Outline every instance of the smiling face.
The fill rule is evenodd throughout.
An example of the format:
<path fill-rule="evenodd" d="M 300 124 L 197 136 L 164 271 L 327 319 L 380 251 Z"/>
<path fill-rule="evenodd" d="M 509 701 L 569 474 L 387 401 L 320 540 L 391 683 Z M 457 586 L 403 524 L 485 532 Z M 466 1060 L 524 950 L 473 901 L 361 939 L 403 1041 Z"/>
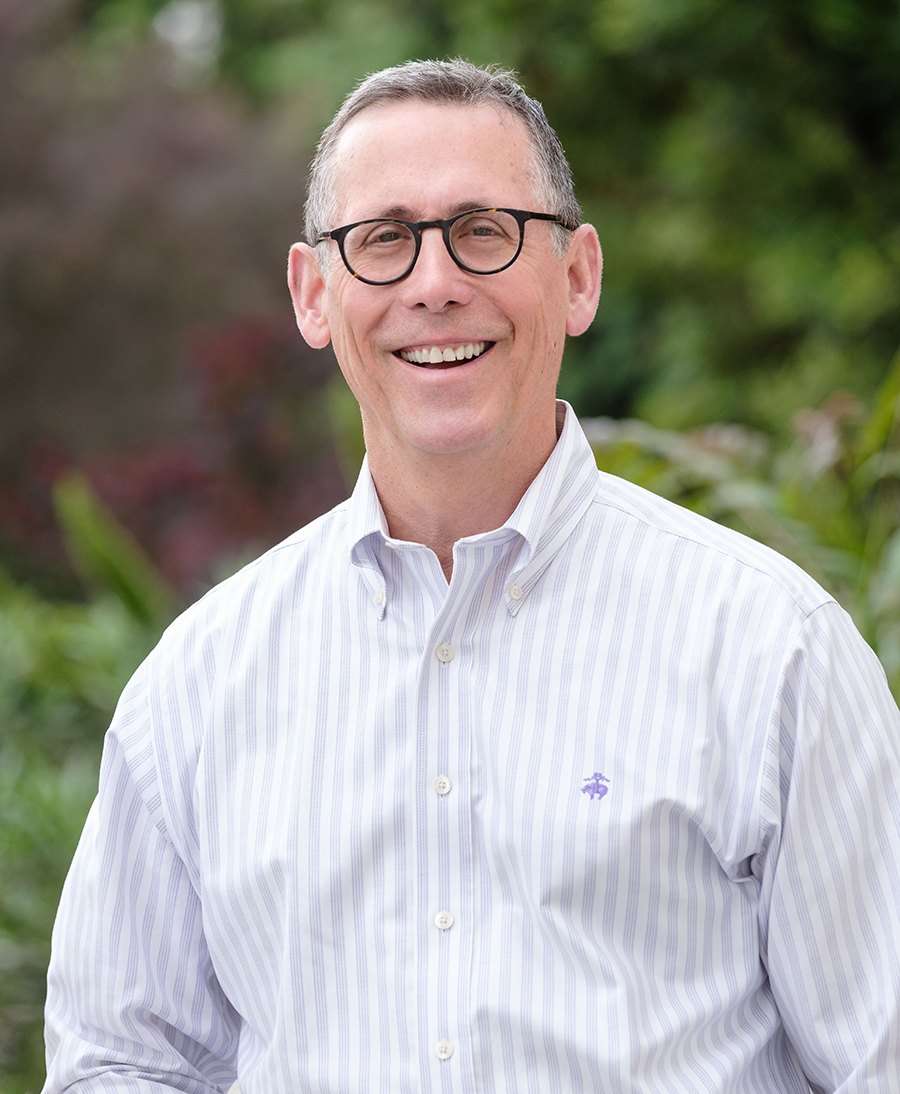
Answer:
<path fill-rule="evenodd" d="M 477 450 L 489 462 L 497 456 L 514 461 L 540 446 L 544 460 L 555 443 L 555 389 L 566 331 L 579 334 L 590 321 L 595 305 L 573 310 L 573 297 L 579 295 L 571 248 L 566 259 L 555 255 L 549 223 L 532 220 L 526 224 L 524 249 L 515 263 L 501 273 L 485 276 L 464 272 L 448 255 L 439 229 L 425 229 L 417 265 L 405 281 L 376 287 L 356 281 L 344 267 L 334 243 L 328 272 L 316 290 L 312 252 L 299 246 L 292 257 L 292 289 L 302 332 L 313 345 L 331 341 L 343 372 L 360 405 L 371 464 L 388 455 L 396 462 Z M 548 212 L 529 179 L 530 137 L 521 119 L 488 105 L 473 107 L 406 101 L 363 110 L 341 133 L 334 157 L 339 212 L 333 227 L 375 217 L 396 217 L 412 221 L 447 218 L 466 209 L 498 206 Z"/>

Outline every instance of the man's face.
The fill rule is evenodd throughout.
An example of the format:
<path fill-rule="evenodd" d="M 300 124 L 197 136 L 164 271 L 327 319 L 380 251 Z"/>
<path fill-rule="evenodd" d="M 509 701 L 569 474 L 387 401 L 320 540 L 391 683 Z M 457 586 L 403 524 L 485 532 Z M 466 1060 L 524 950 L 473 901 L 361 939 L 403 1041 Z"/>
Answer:
<path fill-rule="evenodd" d="M 526 225 L 524 247 L 517 261 L 504 272 L 486 276 L 463 272 L 447 253 L 440 229 L 425 229 L 416 267 L 405 280 L 388 286 L 369 286 L 354 279 L 344 267 L 335 243 L 321 307 L 338 361 L 360 405 L 370 456 L 387 446 L 396 453 L 453 453 L 471 450 L 507 451 L 510 459 L 553 426 L 556 383 L 568 319 L 571 280 L 567 261 L 554 253 L 550 224 L 533 220 Z M 550 212 L 535 196 L 528 172 L 530 138 L 521 120 L 490 106 L 466 107 L 410 101 L 368 109 L 351 121 L 340 137 L 335 156 L 338 213 L 333 227 L 369 218 L 394 217 L 413 221 L 446 218 L 466 209 L 496 206 Z M 470 347 L 484 350 L 472 359 L 421 365 L 412 360 L 416 352 Z"/>

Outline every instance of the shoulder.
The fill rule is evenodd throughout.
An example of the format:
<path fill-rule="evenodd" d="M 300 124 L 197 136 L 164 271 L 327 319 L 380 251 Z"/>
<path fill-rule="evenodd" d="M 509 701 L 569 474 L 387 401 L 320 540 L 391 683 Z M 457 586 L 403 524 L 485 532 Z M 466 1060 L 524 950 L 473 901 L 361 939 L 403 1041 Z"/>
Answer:
<path fill-rule="evenodd" d="M 349 568 L 349 545 L 346 540 L 346 501 L 280 542 L 215 586 L 177 618 L 163 637 L 162 646 L 178 643 L 186 636 L 215 633 L 224 634 L 241 628 L 251 616 L 256 620 L 291 604 L 297 598 L 332 582 Z"/>
<path fill-rule="evenodd" d="M 351 575 L 344 503 L 270 549 L 208 592 L 172 623 L 123 691 L 107 737 L 106 752 L 130 771 L 157 824 L 184 850 L 189 844 L 191 790 L 207 737 L 231 726 L 251 708 L 254 689 L 264 693 L 276 681 L 288 678 L 311 612 L 333 589 L 346 587 Z"/>
<path fill-rule="evenodd" d="M 261 666 L 276 654 L 288 626 L 297 631 L 317 603 L 336 589 L 345 588 L 352 577 L 346 533 L 346 501 L 276 545 L 213 588 L 171 623 L 133 682 L 143 694 L 140 699 L 158 712 L 160 724 L 172 724 L 171 712 L 177 709 L 182 723 L 192 722 L 204 710 L 223 675 L 236 675 L 251 657 Z"/>
<path fill-rule="evenodd" d="M 592 508 L 594 519 L 619 525 L 625 539 L 624 550 L 632 555 L 630 566 L 639 568 L 642 562 L 659 565 L 660 556 L 678 558 L 683 567 L 693 568 L 699 576 L 713 572 L 719 575 L 719 587 L 740 586 L 782 601 L 803 619 L 826 604 L 834 603 L 834 598 L 798 565 L 769 547 L 627 481 L 605 472 L 598 472 L 598 485 Z"/>
<path fill-rule="evenodd" d="M 266 588 L 278 587 L 279 580 L 312 570 L 332 570 L 349 560 L 349 545 L 346 539 L 348 501 L 344 501 L 333 509 L 311 522 L 265 552 L 208 592 L 198 603 L 227 607 L 238 590 Z"/>

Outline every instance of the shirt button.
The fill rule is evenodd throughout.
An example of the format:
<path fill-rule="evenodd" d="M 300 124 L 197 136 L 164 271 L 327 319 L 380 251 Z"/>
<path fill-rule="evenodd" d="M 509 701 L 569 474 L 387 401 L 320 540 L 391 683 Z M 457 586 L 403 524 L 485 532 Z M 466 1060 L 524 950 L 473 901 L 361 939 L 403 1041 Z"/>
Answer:
<path fill-rule="evenodd" d="M 520 600 L 523 594 L 522 588 L 517 584 L 513 584 L 508 590 L 510 598 L 516 601 Z"/>
<path fill-rule="evenodd" d="M 435 777 L 433 784 L 434 789 L 436 793 L 442 796 L 447 794 L 452 788 L 452 783 L 448 776 L 442 776 Z"/>
<path fill-rule="evenodd" d="M 450 662 L 454 656 L 454 651 L 451 645 L 444 643 L 437 647 L 436 651 L 436 655 L 439 660 L 444 663 Z"/>
<path fill-rule="evenodd" d="M 437 927 L 443 931 L 448 930 L 452 925 L 454 921 L 452 914 L 446 911 L 440 911 L 435 917 L 434 921 Z"/>
<path fill-rule="evenodd" d="M 453 1055 L 453 1046 L 449 1041 L 443 1040 L 437 1043 L 436 1048 L 437 1056 L 442 1060 L 447 1060 Z"/>
<path fill-rule="evenodd" d="M 382 605 L 385 599 L 385 595 L 382 590 L 378 590 L 374 596 L 374 601 L 376 605 Z"/>

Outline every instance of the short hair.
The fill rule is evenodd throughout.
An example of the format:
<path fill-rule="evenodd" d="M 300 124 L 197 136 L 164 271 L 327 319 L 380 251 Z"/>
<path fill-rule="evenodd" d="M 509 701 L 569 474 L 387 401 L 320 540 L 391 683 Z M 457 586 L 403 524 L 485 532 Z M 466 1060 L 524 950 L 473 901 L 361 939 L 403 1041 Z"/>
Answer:
<path fill-rule="evenodd" d="M 415 101 L 468 106 L 491 105 L 508 111 L 524 121 L 531 139 L 530 171 L 538 200 L 546 201 L 550 211 L 559 215 L 568 227 L 581 224 L 581 209 L 575 197 L 571 171 L 560 140 L 548 121 L 540 103 L 526 94 L 513 71 L 493 65 L 482 68 L 462 59 L 411 61 L 368 75 L 347 97 L 321 138 L 310 166 L 309 188 L 305 211 L 305 228 L 308 242 L 315 247 L 321 233 L 334 227 L 333 220 L 337 213 L 337 194 L 334 155 L 338 139 L 350 120 L 366 109 L 391 102 Z M 553 224 L 555 249 L 560 256 L 566 253 L 571 235 L 562 225 Z"/>

